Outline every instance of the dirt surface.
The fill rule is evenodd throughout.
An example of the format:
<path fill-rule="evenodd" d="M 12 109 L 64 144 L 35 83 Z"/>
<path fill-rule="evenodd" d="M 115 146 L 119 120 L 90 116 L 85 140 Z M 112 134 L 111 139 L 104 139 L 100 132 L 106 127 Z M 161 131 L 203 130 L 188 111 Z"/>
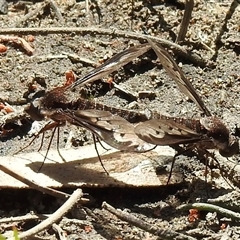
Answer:
<path fill-rule="evenodd" d="M 203 210 L 196 214 L 189 215 L 188 210 L 177 210 L 178 206 L 187 203 L 206 202 L 210 200 L 215 204 L 239 212 L 239 193 L 229 187 L 219 173 L 218 169 L 213 169 L 212 181 L 205 183 L 204 176 L 205 166 L 196 157 L 178 156 L 176 166 L 185 179 L 181 184 L 166 185 L 154 188 L 87 188 L 82 190 L 94 199 L 90 204 L 73 210 L 58 225 L 65 231 L 66 239 L 163 239 L 122 220 L 100 207 L 104 200 L 114 207 L 139 218 L 159 229 L 172 230 L 199 239 L 240 239 L 239 218 L 234 220 L 224 214 L 217 214 L 213 211 Z M 37 92 L 50 90 L 65 83 L 65 71 L 72 70 L 79 76 L 86 74 L 100 63 L 126 48 L 144 42 L 130 37 L 123 37 L 116 34 L 109 35 L 99 32 L 78 34 L 73 32 L 68 34 L 60 33 L 32 34 L 35 40 L 30 43 L 35 50 L 31 56 L 19 44 L 3 41 L 8 50 L 0 56 L 1 70 L 0 97 L 3 103 L 9 104 L 17 111 L 21 111 Z M 240 21 L 240 5 L 231 13 L 230 8 L 232 1 L 216 1 L 195 1 L 192 17 L 184 45 L 189 50 L 197 54 L 209 64 L 202 67 L 179 55 L 171 53 L 182 68 L 213 114 L 221 117 L 228 126 L 231 132 L 235 132 L 235 124 L 239 125 L 240 113 L 240 63 L 239 59 Z M 17 27 L 25 28 L 36 27 L 48 28 L 57 27 L 97 27 L 101 29 L 114 29 L 151 35 L 175 42 L 184 11 L 184 1 L 94 1 L 89 4 L 89 12 L 86 13 L 85 2 L 56 0 L 60 16 L 48 2 L 8 1 L 8 13 L 0 16 L 1 29 Z M 133 100 L 130 95 L 124 94 L 118 90 L 99 80 L 81 89 L 77 88 L 73 94 L 93 98 L 108 105 L 122 108 L 139 110 L 150 109 L 170 116 L 201 117 L 201 112 L 195 104 L 187 100 L 161 67 L 153 51 L 150 51 L 143 56 L 110 75 L 119 86 L 137 96 L 140 91 L 150 91 L 154 96 Z M 1 189 L 0 218 L 27 214 L 32 211 L 38 214 L 51 214 L 63 204 L 57 199 L 33 190 Z M 9 156 L 29 143 L 32 136 L 33 121 L 28 119 L 7 124 L 1 132 L 0 156 Z M 91 133 L 86 130 L 67 125 L 62 128 L 60 136 L 60 148 L 68 146 L 77 147 L 92 143 Z M 2 233 L 6 233 L 15 225 L 21 232 L 34 226 L 39 221 L 33 220 L 19 223 L 4 223 L 0 225 Z M 60 239 L 57 233 L 50 227 L 38 235 L 40 239 Z M 35 151 L 39 147 L 41 140 L 38 139 L 24 151 Z M 13 36 L 23 37 L 29 43 L 32 37 L 28 34 L 18 34 Z M 47 133 L 44 142 L 43 149 L 47 149 L 50 133 Z M 71 53 L 85 59 L 72 58 Z M 74 189 L 60 189 L 70 193 Z M 231 161 L 238 161 L 238 156 L 234 156 Z M 7 113 L 2 109 L 1 118 Z M 56 141 L 53 141 L 52 148 L 56 148 Z"/>

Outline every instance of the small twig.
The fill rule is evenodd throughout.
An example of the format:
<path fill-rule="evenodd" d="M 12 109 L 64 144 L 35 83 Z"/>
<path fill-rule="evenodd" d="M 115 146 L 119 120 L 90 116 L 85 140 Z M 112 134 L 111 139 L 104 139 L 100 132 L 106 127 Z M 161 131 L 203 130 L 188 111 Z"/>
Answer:
<path fill-rule="evenodd" d="M 115 88 L 119 91 L 125 94 L 131 98 L 132 100 L 136 101 L 137 100 L 137 96 L 133 93 L 128 90 L 125 89 L 119 86 L 117 83 L 113 82 L 112 83 L 114 87 Z"/>
<path fill-rule="evenodd" d="M 49 61 L 53 59 L 66 59 L 69 57 L 63 54 L 55 55 L 50 54 L 48 55 L 39 55 L 34 57 L 39 61 L 37 62 L 44 62 Z"/>
<path fill-rule="evenodd" d="M 224 21 L 223 19 L 223 24 L 219 31 L 219 32 L 215 40 L 215 47 L 216 45 L 215 53 L 212 57 L 211 59 L 214 60 L 217 58 L 218 52 L 220 48 L 221 48 L 223 43 L 222 42 L 222 37 L 224 34 L 224 33 L 228 31 L 228 29 L 227 25 L 229 20 L 233 15 L 237 8 L 240 3 L 240 1 L 238 0 L 233 0 L 229 8 L 228 12 L 227 12 Z"/>
<path fill-rule="evenodd" d="M 195 240 L 197 239 L 171 230 L 165 229 L 161 229 L 160 227 L 156 227 L 153 225 L 148 223 L 129 214 L 125 212 L 118 210 L 117 210 L 113 207 L 105 202 L 103 202 L 102 207 L 108 211 L 115 215 L 120 219 L 124 221 L 128 222 L 133 225 L 142 229 L 159 237 L 162 239 L 171 239 L 169 240 L 176 239 L 181 240 L 185 239 L 190 240 Z"/>
<path fill-rule="evenodd" d="M 188 28 L 191 17 L 192 12 L 193 10 L 194 4 L 194 0 L 186 0 L 185 7 L 185 9 L 182 21 L 181 21 L 179 33 L 177 37 L 176 42 L 179 42 L 184 41 Z"/>
<path fill-rule="evenodd" d="M 52 225 L 53 230 L 57 232 L 60 240 L 65 240 L 68 238 L 65 237 L 66 233 L 64 232 L 62 228 L 55 223 L 53 224 Z"/>
<path fill-rule="evenodd" d="M 21 111 L 16 111 L 9 113 L 5 115 L 0 118 L 0 128 L 3 127 L 3 129 L 5 125 L 9 123 L 13 123 L 16 122 L 16 123 L 21 120 L 26 119 L 28 119 L 28 117 L 26 113 Z"/>
<path fill-rule="evenodd" d="M 240 212 L 240 199 L 239 190 L 235 190 L 237 191 L 232 191 L 228 192 L 225 194 L 221 195 L 216 198 L 210 199 L 207 200 L 208 203 L 216 205 L 221 206 L 227 207 L 235 211 Z"/>
<path fill-rule="evenodd" d="M 223 33 L 227 28 L 226 29 L 227 22 L 233 15 L 236 10 L 238 6 L 239 4 L 240 6 L 240 1 L 238 0 L 233 0 L 230 6 L 228 12 L 227 10 L 226 16 L 224 20 L 222 28 L 220 30 L 220 40 L 221 38 L 221 34 L 223 34 Z M 218 39 L 219 35 L 216 39 L 216 44 L 217 42 L 218 40 L 219 42 L 219 37 Z"/>
<path fill-rule="evenodd" d="M 212 239 L 221 240 L 225 240 L 229 239 L 229 235 L 230 237 L 231 235 L 227 229 L 228 227 L 229 229 L 229 224 L 226 229 L 218 231 L 220 233 L 216 233 L 216 234 L 212 232 L 208 234 L 206 234 L 206 231 L 201 231 L 201 228 L 199 227 L 194 228 L 187 230 L 187 233 L 191 235 L 199 237 L 197 238 L 200 239 L 209 239 L 214 240 Z M 228 237 L 225 237 L 225 233 L 226 235 Z"/>
<path fill-rule="evenodd" d="M 199 44 L 200 43 L 206 50 L 211 51 L 212 55 L 213 54 L 216 52 L 211 48 L 204 42 L 205 40 L 201 33 L 201 31 L 199 31 L 197 35 L 199 36 L 197 37 L 201 40 L 199 41 L 200 40 L 194 41 L 195 40 L 191 41 L 194 43 L 195 42 Z"/>
<path fill-rule="evenodd" d="M 123 88 L 116 83 L 112 81 L 108 84 L 110 84 L 113 85 L 114 89 L 115 88 L 122 93 L 125 94 L 134 101 L 136 101 L 138 97 L 133 93 Z M 104 81 L 103 79 L 103 82 L 107 82 L 108 83 L 108 81 Z"/>
<path fill-rule="evenodd" d="M 85 0 L 85 10 L 87 16 L 89 13 L 89 0 Z"/>
<path fill-rule="evenodd" d="M 134 11 L 134 7 L 135 1 L 133 0 L 131 0 L 131 19 L 130 30 L 133 31 L 133 23 Z"/>
<path fill-rule="evenodd" d="M 84 27 L 80 28 L 76 27 L 70 27 L 66 28 L 58 27 L 54 27 L 52 28 L 10 28 L 0 29 L 0 34 L 69 34 L 74 32 L 77 34 L 85 35 L 88 34 L 94 34 L 96 37 L 96 34 L 103 35 L 108 35 L 121 37 L 140 40 L 142 41 L 148 39 L 148 38 L 155 41 L 159 42 L 162 45 L 167 48 L 171 48 L 172 50 L 180 55 L 186 59 L 187 59 L 197 64 L 202 67 L 207 65 L 207 61 L 203 59 L 194 53 L 185 49 L 185 48 L 175 43 L 173 43 L 165 39 L 160 38 L 152 36 L 146 35 L 114 29 L 107 29 L 92 27 Z"/>
<path fill-rule="evenodd" d="M 36 10 L 31 11 L 27 14 L 17 21 L 16 22 L 13 26 L 13 27 L 17 27 L 22 26 L 24 22 L 25 22 L 29 19 L 33 17 L 38 15 L 40 12 L 41 11 L 50 3 L 46 1 L 44 2 L 42 2 L 40 6 L 35 9 Z"/>
<path fill-rule="evenodd" d="M 58 19 L 62 22 L 64 20 L 62 15 L 55 1 L 53 0 L 47 0 L 43 2 L 42 2 L 40 6 L 35 9 L 36 10 L 31 11 L 19 20 L 18 20 L 16 24 L 14 24 L 14 27 L 16 27 L 20 26 L 29 19 L 33 17 L 38 15 L 47 5 L 49 5 L 51 9 L 55 12 Z"/>
<path fill-rule="evenodd" d="M 23 176 L 20 175 L 20 174 L 13 171 L 7 167 L 1 164 L 0 165 L 0 170 L 18 180 L 29 186 L 34 189 L 36 189 L 44 193 L 54 196 L 58 198 L 65 199 L 69 197 L 69 194 L 64 193 L 47 187 L 43 187 L 37 184 L 32 181 L 29 180 Z"/>
<path fill-rule="evenodd" d="M 210 166 L 219 169 L 220 171 L 221 176 L 225 179 L 226 183 L 232 188 L 240 187 L 239 178 L 239 174 L 240 168 L 236 162 L 234 161 L 230 161 L 230 158 L 227 162 L 226 159 L 219 154 L 217 154 L 217 160 L 212 154 L 211 158 L 213 157 L 214 160 L 211 165 L 213 166 Z M 227 179 L 230 180 L 231 184 L 227 181 Z"/>
<path fill-rule="evenodd" d="M 60 11 L 58 5 L 57 7 L 57 3 L 53 0 L 48 0 L 46 1 L 50 3 L 49 4 L 52 9 L 56 14 L 57 17 L 60 21 L 61 22 L 65 21 L 64 20 L 64 19 Z"/>
<path fill-rule="evenodd" d="M 24 222 L 30 220 L 34 220 L 45 219 L 49 216 L 43 215 L 38 215 L 33 213 L 29 213 L 23 216 L 14 217 L 2 218 L 0 220 L 0 224 L 4 223 L 17 222 Z"/>
<path fill-rule="evenodd" d="M 36 234 L 42 231 L 50 226 L 54 223 L 61 219 L 67 212 L 71 210 L 74 205 L 79 202 L 79 201 L 83 195 L 82 190 L 80 189 L 76 189 L 78 190 L 75 190 L 67 201 L 55 212 L 48 218 L 36 226 L 24 232 L 19 234 L 19 239 L 27 238 Z M 14 240 L 13 238 L 9 240 Z"/>
<path fill-rule="evenodd" d="M 21 46 L 26 52 L 28 55 L 32 55 L 34 51 L 34 50 L 26 40 L 20 37 L 14 36 L 2 36 L 1 34 L 0 38 L 0 42 L 12 42 L 16 44 Z"/>
<path fill-rule="evenodd" d="M 230 217 L 231 218 L 239 221 L 240 219 L 240 213 L 235 212 L 212 204 L 204 203 L 194 203 L 192 204 L 185 204 L 178 207 L 176 208 L 179 210 L 185 210 L 192 209 L 192 208 L 204 211 L 217 212 L 217 213 L 222 215 L 226 217 Z"/>
<path fill-rule="evenodd" d="M 61 53 L 67 56 L 65 57 L 67 57 L 71 60 L 78 62 L 80 62 L 84 64 L 89 65 L 93 67 L 96 67 L 97 64 L 93 61 L 89 59 L 84 57 L 80 57 L 79 55 L 72 53 L 63 52 Z"/>

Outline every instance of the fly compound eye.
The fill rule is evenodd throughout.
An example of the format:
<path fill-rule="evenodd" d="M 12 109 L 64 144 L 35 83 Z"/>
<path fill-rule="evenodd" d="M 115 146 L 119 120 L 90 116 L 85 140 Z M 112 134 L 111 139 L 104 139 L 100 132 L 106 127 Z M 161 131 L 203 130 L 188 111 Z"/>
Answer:
<path fill-rule="evenodd" d="M 230 144 L 226 149 L 220 150 L 219 151 L 220 154 L 224 157 L 230 157 L 238 153 L 239 153 L 239 142 L 235 140 L 236 141 L 234 141 L 231 143 Z"/>

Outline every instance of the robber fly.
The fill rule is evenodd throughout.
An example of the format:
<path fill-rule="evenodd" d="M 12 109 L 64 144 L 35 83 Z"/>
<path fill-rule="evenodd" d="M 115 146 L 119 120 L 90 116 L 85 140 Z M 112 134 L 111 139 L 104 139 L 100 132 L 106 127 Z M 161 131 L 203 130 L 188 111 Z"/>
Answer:
<path fill-rule="evenodd" d="M 202 100 L 182 71 L 167 51 L 158 43 L 148 40 L 148 41 L 158 57 L 162 65 L 168 74 L 177 84 L 181 91 L 199 106 L 206 116 L 199 119 L 191 119 L 172 117 L 159 116 L 155 118 L 138 124 L 135 128 L 136 135 L 143 140 L 149 143 L 159 145 L 177 145 L 184 144 L 187 149 L 191 149 L 196 148 L 206 153 L 207 149 L 217 149 L 222 156 L 226 157 L 230 157 L 239 152 L 239 143 L 230 133 L 227 127 L 223 124 L 221 120 L 215 116 L 212 116 L 210 112 L 204 104 Z"/>
<path fill-rule="evenodd" d="M 106 75 L 118 69 L 134 59 L 148 51 L 151 47 L 148 43 L 137 46 L 132 47 L 117 54 L 103 64 L 99 67 L 95 69 L 85 76 L 77 80 L 71 84 L 56 88 L 46 93 L 43 97 L 35 99 L 25 110 L 33 120 L 39 121 L 45 119 L 50 119 L 54 122 L 39 132 L 43 133 L 47 129 L 55 128 L 54 130 L 67 122 L 74 125 L 83 127 L 89 130 L 98 138 L 102 140 L 111 146 L 119 150 L 142 152 L 148 151 L 154 147 L 153 145 L 145 142 L 138 138 L 134 132 L 134 125 L 129 122 L 144 121 L 151 118 L 151 114 L 148 114 L 109 107 L 99 103 L 81 98 L 72 100 L 68 91 L 74 88 L 101 78 Z"/>

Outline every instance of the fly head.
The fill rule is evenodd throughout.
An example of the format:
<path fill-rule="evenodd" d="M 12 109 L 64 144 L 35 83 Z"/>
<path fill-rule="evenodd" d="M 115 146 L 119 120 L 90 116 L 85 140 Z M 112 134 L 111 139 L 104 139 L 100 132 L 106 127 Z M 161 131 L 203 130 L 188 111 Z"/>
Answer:
<path fill-rule="evenodd" d="M 207 130 L 206 131 L 207 136 L 211 139 L 215 146 L 219 151 L 220 154 L 224 157 L 230 157 L 238 153 L 239 153 L 239 144 L 237 140 L 232 136 L 230 134 L 229 130 L 221 120 L 216 117 L 212 116 L 214 117 L 209 117 L 201 118 L 200 120 L 203 130 Z"/>

